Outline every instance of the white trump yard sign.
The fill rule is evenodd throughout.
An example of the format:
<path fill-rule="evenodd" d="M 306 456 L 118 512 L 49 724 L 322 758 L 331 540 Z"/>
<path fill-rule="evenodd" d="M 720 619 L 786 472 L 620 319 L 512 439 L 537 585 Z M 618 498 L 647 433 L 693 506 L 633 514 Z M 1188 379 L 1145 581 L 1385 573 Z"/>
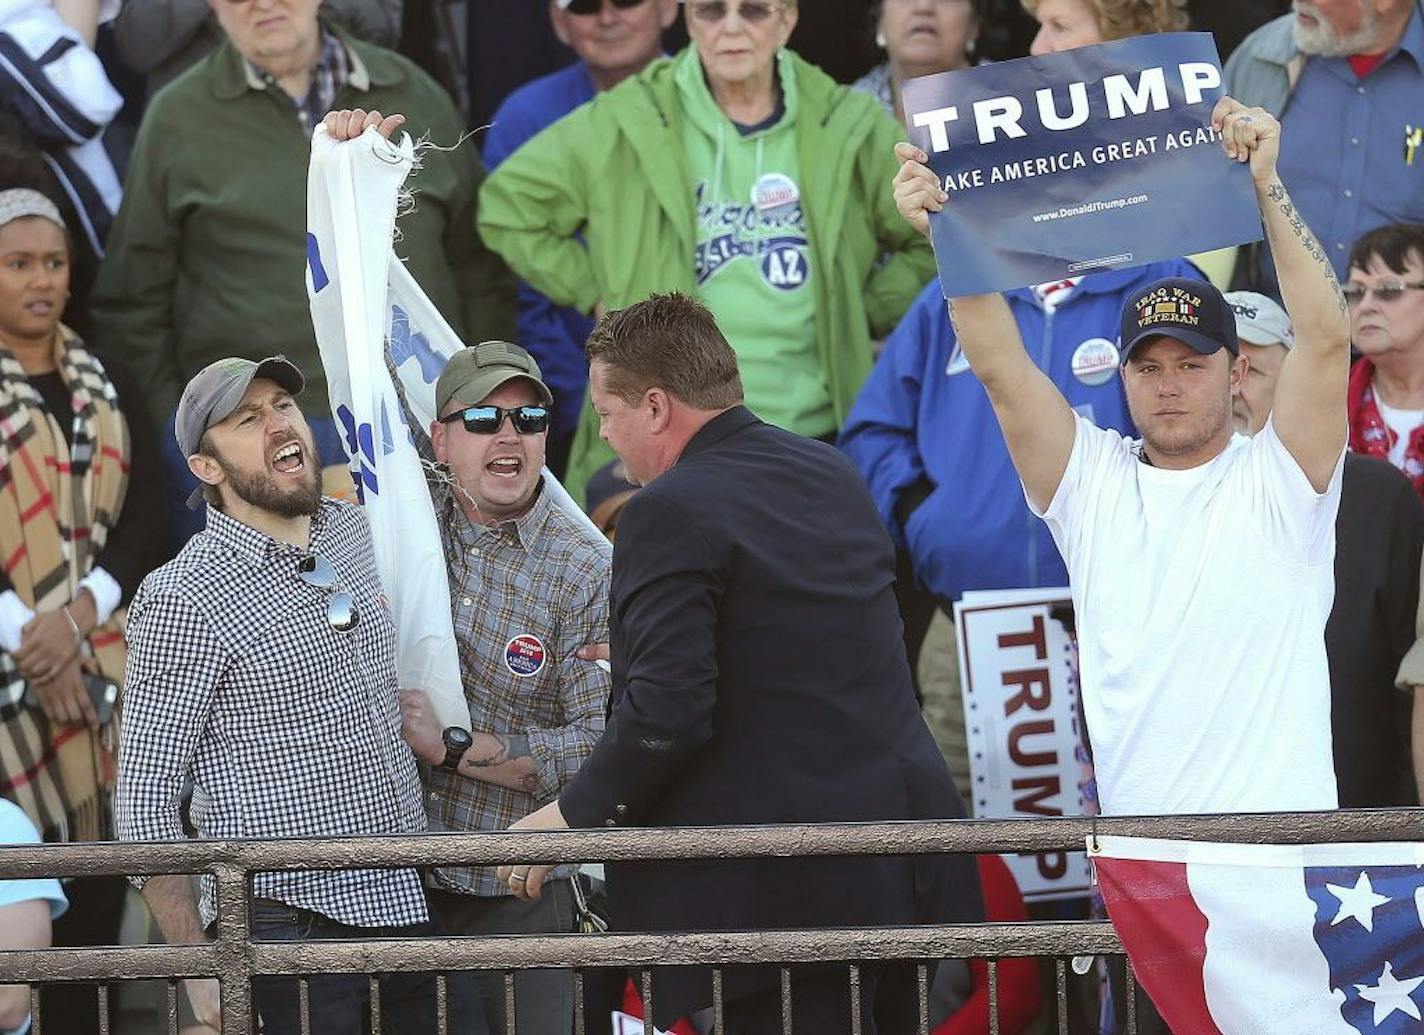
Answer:
<path fill-rule="evenodd" d="M 971 777 L 970 793 L 976 818 L 1038 818 L 1085 813 L 1080 784 L 1088 771 L 1078 755 L 1082 740 L 1079 724 L 1075 648 L 1064 623 L 1052 617 L 1053 610 L 1072 607 L 1067 588 L 968 593 L 955 606 L 962 691 Z M 1004 856 L 1027 902 L 1085 896 L 1092 882 L 1085 853 L 1047 852 Z"/>

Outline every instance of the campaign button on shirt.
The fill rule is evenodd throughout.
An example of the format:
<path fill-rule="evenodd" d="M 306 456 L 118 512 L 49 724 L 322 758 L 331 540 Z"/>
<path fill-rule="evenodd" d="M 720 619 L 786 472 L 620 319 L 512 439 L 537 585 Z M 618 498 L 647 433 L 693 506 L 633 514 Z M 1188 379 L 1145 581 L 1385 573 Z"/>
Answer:
<path fill-rule="evenodd" d="M 534 676 L 542 670 L 547 660 L 547 652 L 541 640 L 532 634 L 521 634 L 510 639 L 506 645 L 504 654 L 506 667 L 514 675 L 521 678 Z"/>
<path fill-rule="evenodd" d="M 1120 354 L 1114 343 L 1104 338 L 1093 338 L 1084 341 L 1075 350 L 1071 359 L 1071 369 L 1074 376 L 1082 383 L 1089 386 L 1103 385 L 1116 374 L 1120 361 Z"/>
<path fill-rule="evenodd" d="M 759 178 L 752 190 L 752 203 L 755 209 L 764 216 L 776 214 L 786 214 L 800 202 L 799 188 L 791 178 L 781 173 L 768 173 Z"/>

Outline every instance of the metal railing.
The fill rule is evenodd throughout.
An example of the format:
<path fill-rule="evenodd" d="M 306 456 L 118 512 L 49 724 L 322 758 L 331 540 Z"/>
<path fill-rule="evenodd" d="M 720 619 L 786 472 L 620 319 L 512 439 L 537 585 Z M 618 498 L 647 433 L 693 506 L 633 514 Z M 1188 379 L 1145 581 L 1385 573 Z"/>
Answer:
<path fill-rule="evenodd" d="M 1122 954 L 1122 946 L 1106 921 L 1053 921 L 875 928 L 664 934 L 569 934 L 344 941 L 268 942 L 252 940 L 248 914 L 251 875 L 267 871 L 497 864 L 967 853 L 1033 853 L 1080 850 L 1094 834 L 1279 844 L 1424 840 L 1424 808 L 1316 813 L 1151 818 L 996 820 L 730 828 L 628 829 L 531 833 L 485 833 L 282 841 L 192 841 L 139 844 L 102 843 L 0 847 L 0 879 L 211 873 L 217 883 L 218 907 L 214 941 L 199 945 L 157 945 L 0 951 L 0 983 L 86 982 L 99 985 L 100 1031 L 108 1034 L 109 981 L 167 980 L 168 1032 L 177 1033 L 176 979 L 206 977 L 220 979 L 224 1035 L 253 1033 L 252 988 L 253 977 L 300 977 L 302 1004 L 307 1003 L 307 974 L 370 974 L 373 1030 L 379 1030 L 379 988 L 374 975 L 410 972 L 502 971 L 513 1030 L 514 973 L 529 968 L 574 968 L 576 1033 L 596 1031 L 584 1015 L 580 969 L 608 967 L 640 972 L 645 1016 L 652 1018 L 653 966 L 712 966 L 716 1031 L 722 1031 L 721 968 L 747 964 L 782 965 L 783 1032 L 792 1033 L 790 964 L 845 963 L 852 996 L 852 1031 L 858 1031 L 859 965 L 875 961 L 919 961 L 920 1031 L 928 1033 L 927 968 L 921 960 L 988 959 L 992 1032 L 998 1032 L 996 958 L 1056 957 L 1057 1032 L 1068 1033 L 1066 956 Z M 1127 1032 L 1135 1033 L 1135 993 L 1129 972 Z M 445 983 L 437 980 L 441 1031 L 446 1030 Z M 44 1032 L 37 987 L 32 989 L 37 1035 Z"/>

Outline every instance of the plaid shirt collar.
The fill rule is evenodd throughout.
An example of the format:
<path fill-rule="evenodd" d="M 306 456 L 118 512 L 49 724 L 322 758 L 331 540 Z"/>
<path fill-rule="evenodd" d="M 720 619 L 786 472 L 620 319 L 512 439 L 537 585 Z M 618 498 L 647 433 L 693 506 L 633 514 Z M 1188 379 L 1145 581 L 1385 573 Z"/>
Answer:
<path fill-rule="evenodd" d="M 211 539 L 226 547 L 253 567 L 259 567 L 276 555 L 285 552 L 302 552 L 300 548 L 277 540 L 266 533 L 228 515 L 214 507 L 208 506 L 206 532 Z M 312 521 L 309 544 L 317 543 L 330 520 L 331 509 L 337 505 L 331 500 L 324 497 Z"/>
<path fill-rule="evenodd" d="M 453 491 L 443 484 L 440 489 L 444 497 L 441 506 L 456 523 L 458 537 L 468 543 L 474 543 L 489 537 L 501 538 L 508 532 L 514 533 L 509 537 L 520 544 L 527 554 L 533 548 L 548 521 L 552 505 L 550 495 L 545 489 L 542 476 L 532 506 L 520 517 L 492 525 L 477 524 L 469 521 L 455 499 Z"/>
<path fill-rule="evenodd" d="M 357 89 L 364 90 L 369 87 L 369 77 L 359 59 L 336 34 L 321 26 L 321 47 L 316 64 L 312 70 L 311 84 L 305 98 L 300 101 L 293 99 L 279 86 L 275 77 L 249 60 L 244 59 L 243 65 L 248 88 L 260 91 L 271 91 L 289 101 L 296 111 L 308 136 L 331 108 L 338 91 L 348 83 Z"/>

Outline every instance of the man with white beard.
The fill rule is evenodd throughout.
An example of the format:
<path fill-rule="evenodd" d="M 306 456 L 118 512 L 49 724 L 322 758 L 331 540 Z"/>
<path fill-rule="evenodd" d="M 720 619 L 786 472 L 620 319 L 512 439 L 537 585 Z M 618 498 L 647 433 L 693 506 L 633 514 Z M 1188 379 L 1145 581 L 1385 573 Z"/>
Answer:
<path fill-rule="evenodd" d="M 1281 119 L 1283 129 L 1278 171 L 1289 185 L 1300 214 L 1323 245 L 1340 280 L 1344 282 L 1351 244 L 1366 232 L 1388 223 L 1424 223 L 1424 66 L 1424 4 L 1419 0 L 1293 0 L 1292 11 L 1252 33 L 1233 54 L 1225 68 L 1225 92 L 1248 106 L 1261 106 Z M 1279 298 L 1274 269 L 1264 248 L 1254 249 L 1253 287 Z"/>

